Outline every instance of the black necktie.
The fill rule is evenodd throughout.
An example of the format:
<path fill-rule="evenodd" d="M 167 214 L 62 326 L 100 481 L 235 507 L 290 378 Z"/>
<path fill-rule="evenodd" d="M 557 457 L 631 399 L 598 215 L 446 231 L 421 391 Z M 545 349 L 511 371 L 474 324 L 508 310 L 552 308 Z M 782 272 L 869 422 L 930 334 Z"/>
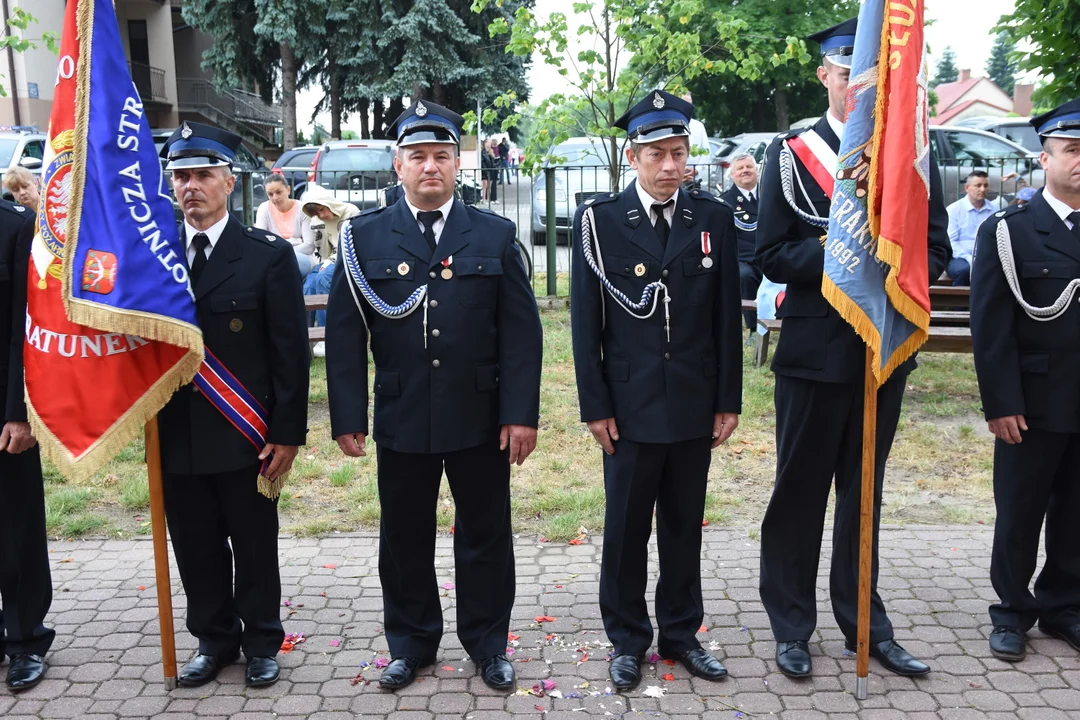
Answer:
<path fill-rule="evenodd" d="M 434 233 L 434 225 L 442 216 L 441 211 L 422 211 L 417 213 L 417 219 L 424 227 L 424 237 L 433 253 L 436 251 L 436 241 Z"/>
<path fill-rule="evenodd" d="M 195 250 L 195 256 L 190 269 L 191 281 L 192 288 L 196 286 L 207 264 L 206 250 L 210 242 L 208 236 L 204 233 L 199 232 L 193 238 L 193 243 Z"/>
<path fill-rule="evenodd" d="M 650 207 L 656 216 L 655 230 L 663 246 L 666 248 L 670 227 L 664 213 L 665 210 L 673 205 L 674 200 L 672 199 L 662 203 L 655 203 Z"/>
<path fill-rule="evenodd" d="M 752 192 L 748 194 L 748 202 L 751 204 L 755 203 L 755 197 L 753 193 L 754 192 Z"/>
<path fill-rule="evenodd" d="M 1071 222 L 1073 226 L 1071 231 L 1074 237 L 1080 242 L 1080 211 L 1074 211 L 1067 216 L 1067 219 Z"/>

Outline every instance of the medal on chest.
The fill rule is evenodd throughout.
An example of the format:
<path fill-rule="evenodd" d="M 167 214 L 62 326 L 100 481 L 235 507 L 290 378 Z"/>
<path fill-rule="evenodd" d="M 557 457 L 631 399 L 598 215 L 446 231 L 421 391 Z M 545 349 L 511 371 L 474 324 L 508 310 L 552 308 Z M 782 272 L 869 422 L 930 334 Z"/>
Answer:
<path fill-rule="evenodd" d="M 443 268 L 440 273 L 441 278 L 444 280 L 449 280 L 453 278 L 454 274 L 451 267 L 452 261 L 452 255 L 441 261 Z"/>
<path fill-rule="evenodd" d="M 703 255 L 704 256 L 701 262 L 702 267 L 708 269 L 712 267 L 714 263 L 713 259 L 711 257 L 711 241 L 709 232 L 701 232 L 701 247 Z"/>

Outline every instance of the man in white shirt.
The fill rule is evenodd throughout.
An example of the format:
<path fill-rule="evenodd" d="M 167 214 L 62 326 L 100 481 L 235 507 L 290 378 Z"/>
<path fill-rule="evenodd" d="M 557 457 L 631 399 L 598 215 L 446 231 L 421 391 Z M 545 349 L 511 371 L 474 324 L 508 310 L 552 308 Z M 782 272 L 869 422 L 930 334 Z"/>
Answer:
<path fill-rule="evenodd" d="M 988 175 L 985 171 L 975 170 L 968 175 L 965 182 L 965 196 L 952 204 L 947 208 L 949 219 L 948 233 L 953 255 L 947 267 L 948 275 L 952 278 L 954 286 L 969 286 L 971 266 L 978 229 L 996 210 L 986 199 L 989 186 Z"/>

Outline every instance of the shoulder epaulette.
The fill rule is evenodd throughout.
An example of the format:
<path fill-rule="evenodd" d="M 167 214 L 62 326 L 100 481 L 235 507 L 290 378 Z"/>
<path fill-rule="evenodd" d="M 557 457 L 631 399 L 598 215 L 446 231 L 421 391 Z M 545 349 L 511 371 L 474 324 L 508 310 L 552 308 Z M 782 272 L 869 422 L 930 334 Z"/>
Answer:
<path fill-rule="evenodd" d="M 7 211 L 12 214 L 24 219 L 33 215 L 32 211 L 25 207 L 16 203 L 4 200 L 0 200 L 0 208 Z"/>
<path fill-rule="evenodd" d="M 798 135 L 810 129 L 809 127 L 802 127 L 804 128 L 790 129 L 777 134 L 774 138 L 772 142 L 775 142 L 781 140 L 789 139 Z"/>
<path fill-rule="evenodd" d="M 356 217 L 361 217 L 376 214 L 385 210 L 390 206 L 384 206 L 382 207 L 374 207 L 365 209 L 360 212 Z"/>
<path fill-rule="evenodd" d="M 1022 204 L 1011 205 L 993 214 L 993 218 L 1001 218 L 1008 217 L 1027 210 L 1028 203 L 1026 203 L 1021 205 Z"/>
<path fill-rule="evenodd" d="M 481 207 L 474 205 L 467 205 L 466 207 L 476 211 L 508 222 L 512 222 L 510 219 L 491 210 L 487 208 Z"/>
<path fill-rule="evenodd" d="M 583 201 L 582 205 L 588 207 L 606 203 L 614 201 L 619 197 L 618 193 L 609 192 L 607 193 L 600 193 L 589 198 Z"/>
<path fill-rule="evenodd" d="M 259 241 L 265 244 L 276 246 L 279 242 L 285 242 L 279 236 L 264 230 L 251 226 L 245 226 L 244 229 L 246 235 L 251 238 Z"/>
<path fill-rule="evenodd" d="M 696 200 L 709 201 L 714 202 L 729 207 L 728 204 L 719 197 L 707 191 L 695 188 L 695 189 L 689 191 L 690 196 Z"/>

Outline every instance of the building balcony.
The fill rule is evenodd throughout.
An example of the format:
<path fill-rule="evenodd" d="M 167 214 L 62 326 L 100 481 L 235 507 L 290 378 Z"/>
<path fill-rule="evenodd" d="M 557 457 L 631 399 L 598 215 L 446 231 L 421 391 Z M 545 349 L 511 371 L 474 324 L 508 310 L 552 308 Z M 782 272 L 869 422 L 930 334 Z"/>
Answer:
<path fill-rule="evenodd" d="M 261 144 L 277 145 L 277 137 L 282 125 L 282 111 L 279 105 L 265 103 L 260 96 L 240 89 L 218 90 L 210 81 L 200 78 L 177 78 L 178 108 L 182 113 L 197 113 L 217 124 L 238 133 L 250 140 L 256 140 Z"/>
<path fill-rule="evenodd" d="M 166 93 L 165 71 L 142 63 L 129 62 L 129 70 L 140 97 L 144 104 L 158 104 L 171 105 Z"/>

